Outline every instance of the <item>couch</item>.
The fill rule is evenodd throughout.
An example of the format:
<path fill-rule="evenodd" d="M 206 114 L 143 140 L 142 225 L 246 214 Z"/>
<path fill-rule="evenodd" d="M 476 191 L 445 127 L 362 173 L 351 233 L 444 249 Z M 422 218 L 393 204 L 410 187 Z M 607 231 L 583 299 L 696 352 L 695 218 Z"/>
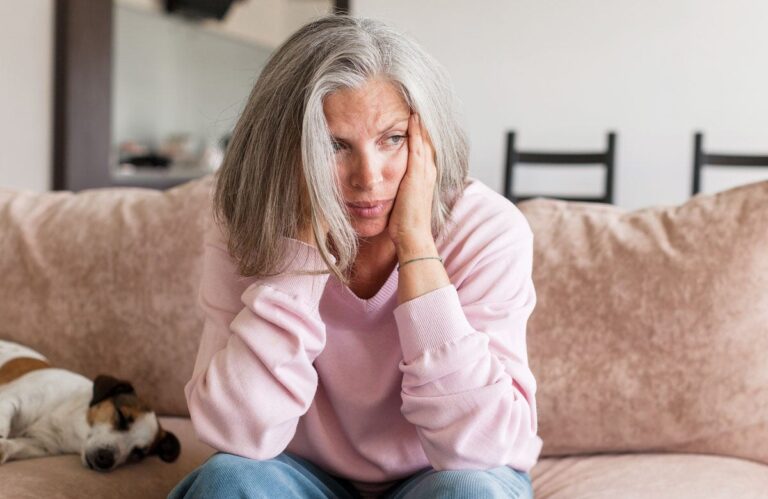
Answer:
<path fill-rule="evenodd" d="M 545 442 L 541 459 L 531 472 L 536 498 L 768 498 L 768 181 L 709 195 L 698 195 L 681 206 L 658 206 L 629 212 L 615 206 L 536 199 L 519 204 L 535 235 L 534 278 L 539 302 L 528 324 L 529 362 L 538 382 L 539 434 Z M 24 343 L 45 354 L 53 363 L 91 377 L 104 372 L 132 381 L 137 391 L 161 416 L 161 423 L 181 440 L 181 457 L 170 465 L 154 456 L 104 475 L 84 468 L 74 455 L 10 462 L 0 466 L 0 498 L 78 497 L 143 498 L 164 497 L 174 485 L 215 451 L 194 437 L 182 389 L 192 371 L 202 319 L 196 304 L 205 214 L 210 208 L 210 176 L 163 192 L 132 188 L 40 193 L 0 189 L 0 338 Z"/>

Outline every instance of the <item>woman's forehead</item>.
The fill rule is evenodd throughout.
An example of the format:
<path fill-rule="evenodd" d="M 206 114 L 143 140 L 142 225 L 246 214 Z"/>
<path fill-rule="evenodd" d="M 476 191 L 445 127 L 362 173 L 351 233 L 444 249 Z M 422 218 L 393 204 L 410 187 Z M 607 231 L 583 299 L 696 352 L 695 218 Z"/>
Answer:
<path fill-rule="evenodd" d="M 389 127 L 402 121 L 407 121 L 410 114 L 410 109 L 397 88 L 391 82 L 376 80 L 372 80 L 358 88 L 346 88 L 330 94 L 325 98 L 323 107 L 327 123 L 332 133 L 337 136 L 364 132 L 371 133 L 382 133 Z"/>

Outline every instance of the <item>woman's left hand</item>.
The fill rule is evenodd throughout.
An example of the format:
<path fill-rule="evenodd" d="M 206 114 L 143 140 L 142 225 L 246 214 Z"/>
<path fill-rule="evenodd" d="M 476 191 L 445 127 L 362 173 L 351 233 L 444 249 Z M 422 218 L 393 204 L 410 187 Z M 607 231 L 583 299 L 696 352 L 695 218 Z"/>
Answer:
<path fill-rule="evenodd" d="M 408 159 L 406 171 L 400 183 L 393 208 L 390 214 L 387 230 L 399 253 L 403 248 L 421 249 L 417 247 L 433 242 L 431 227 L 433 195 L 437 175 L 433 148 L 426 131 L 422 126 L 420 118 L 417 113 L 412 113 L 409 119 L 408 132 Z"/>

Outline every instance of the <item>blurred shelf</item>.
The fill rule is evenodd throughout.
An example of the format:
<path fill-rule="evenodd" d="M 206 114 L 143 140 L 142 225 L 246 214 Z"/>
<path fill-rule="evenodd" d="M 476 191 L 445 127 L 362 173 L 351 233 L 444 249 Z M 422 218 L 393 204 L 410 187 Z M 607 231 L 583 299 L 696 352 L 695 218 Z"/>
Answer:
<path fill-rule="evenodd" d="M 196 169 L 172 167 L 166 168 L 140 168 L 142 167 L 129 168 L 121 167 L 120 169 L 112 171 L 110 176 L 112 185 L 122 187 L 134 187 L 151 188 L 164 190 L 205 176 L 213 173 L 211 170 L 198 168 Z"/>

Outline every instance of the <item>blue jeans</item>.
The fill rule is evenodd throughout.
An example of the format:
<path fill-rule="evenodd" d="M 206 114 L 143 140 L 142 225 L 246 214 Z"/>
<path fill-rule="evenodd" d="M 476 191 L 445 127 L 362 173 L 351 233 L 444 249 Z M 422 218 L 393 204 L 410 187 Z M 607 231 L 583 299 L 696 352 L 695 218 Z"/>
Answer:
<path fill-rule="evenodd" d="M 179 482 L 169 494 L 168 499 L 230 498 L 308 498 L 355 499 L 361 497 L 352 485 L 344 479 L 330 475 L 311 462 L 292 453 L 284 452 L 273 459 L 260 461 L 224 453 L 217 453 Z M 431 468 L 426 468 L 395 484 L 379 497 L 383 499 L 452 499 L 456 498 L 487 499 L 533 499 L 533 491 L 529 474 L 504 466 L 488 470 L 454 470 L 436 471 Z"/>

